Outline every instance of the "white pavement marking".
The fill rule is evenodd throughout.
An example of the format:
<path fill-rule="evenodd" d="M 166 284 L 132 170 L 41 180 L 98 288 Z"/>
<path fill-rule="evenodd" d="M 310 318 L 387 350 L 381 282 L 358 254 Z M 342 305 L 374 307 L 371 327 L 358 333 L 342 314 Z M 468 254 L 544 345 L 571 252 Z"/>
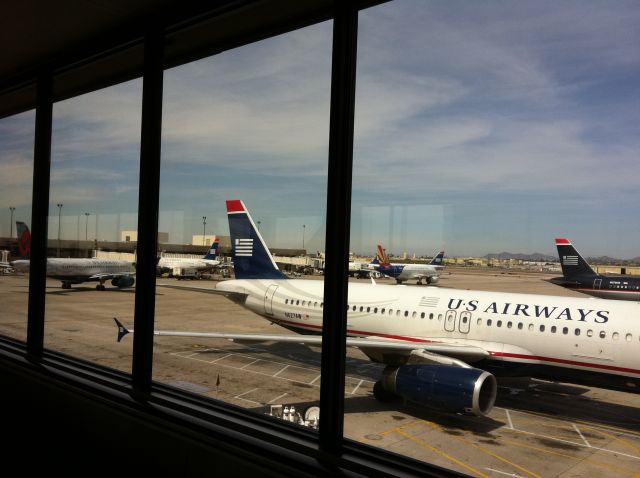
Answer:
<path fill-rule="evenodd" d="M 309 381 L 309 385 L 313 385 L 317 380 L 321 378 L 321 375 L 320 374 L 318 375 L 310 382 Z"/>
<path fill-rule="evenodd" d="M 514 428 L 512 420 L 508 409 L 505 409 L 505 412 L 508 420 L 509 426 L 509 427 L 512 431 Z"/>
<path fill-rule="evenodd" d="M 255 388 L 241 394 L 235 396 L 234 398 L 239 398 L 243 396 L 244 395 L 246 395 L 259 389 L 260 388 Z"/>
<path fill-rule="evenodd" d="M 284 367 L 272 376 L 275 377 L 276 377 L 281 373 L 288 368 L 289 368 L 290 365 L 287 365 Z"/>
<path fill-rule="evenodd" d="M 281 398 L 282 398 L 287 395 L 288 395 L 288 393 L 284 393 L 276 397 L 268 402 L 266 403 L 270 404 Z"/>
<path fill-rule="evenodd" d="M 590 443 L 589 443 L 580 431 L 575 424 L 572 424 L 572 425 L 574 429 L 582 439 L 588 447 L 591 447 Z"/>
<path fill-rule="evenodd" d="M 504 475 L 509 476 L 516 478 L 525 478 L 520 475 L 519 475 L 512 473 L 505 472 L 498 470 L 493 469 L 491 468 L 485 467 L 485 470 L 491 471 L 497 473 Z"/>
<path fill-rule="evenodd" d="M 257 359 L 239 368 L 240 370 L 244 369 L 249 366 L 261 361 L 263 359 Z"/>
<path fill-rule="evenodd" d="M 351 393 L 351 395 L 355 394 L 359 387 L 361 386 L 364 381 L 365 380 L 360 380 L 358 384 L 355 387 Z"/>

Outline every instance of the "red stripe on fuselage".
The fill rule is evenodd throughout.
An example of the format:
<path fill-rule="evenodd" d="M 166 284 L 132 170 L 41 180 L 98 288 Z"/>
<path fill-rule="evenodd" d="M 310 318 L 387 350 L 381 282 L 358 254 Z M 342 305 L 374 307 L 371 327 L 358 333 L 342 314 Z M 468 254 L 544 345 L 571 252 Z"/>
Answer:
<path fill-rule="evenodd" d="M 607 370 L 640 375 L 640 370 L 601 364 L 595 364 L 551 357 L 487 351 L 492 357 L 500 357 L 547 362 L 569 365 L 601 370 Z M 401 340 L 414 343 L 441 343 L 440 341 L 377 333 L 347 329 L 347 334 L 351 334 L 363 336 L 373 336 Z M 322 331 L 322 326 L 269 318 L 273 322 L 286 324 L 295 327 Z"/>

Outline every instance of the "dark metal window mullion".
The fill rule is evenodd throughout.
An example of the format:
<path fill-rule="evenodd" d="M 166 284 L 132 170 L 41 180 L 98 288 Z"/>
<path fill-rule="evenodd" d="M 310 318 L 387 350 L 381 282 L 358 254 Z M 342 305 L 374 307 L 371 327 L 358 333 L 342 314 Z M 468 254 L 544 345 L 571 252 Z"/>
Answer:
<path fill-rule="evenodd" d="M 46 275 L 47 263 L 47 246 L 51 153 L 52 117 L 52 85 L 53 79 L 51 73 L 48 71 L 37 76 L 36 110 L 35 119 L 34 152 L 33 181 L 31 228 L 32 233 L 31 240 L 28 310 L 27 341 L 27 353 L 34 358 L 40 358 L 43 352 L 44 332 Z"/>
<path fill-rule="evenodd" d="M 151 387 L 153 355 L 153 339 L 155 304 L 159 195 L 163 82 L 163 54 L 164 38 L 162 28 L 150 27 L 147 31 L 144 42 L 144 57 L 140 157 L 138 215 L 138 236 L 136 258 L 136 283 L 132 375 L 134 392 L 144 395 L 149 394 Z"/>
<path fill-rule="evenodd" d="M 354 123 L 358 11 L 353 2 L 337 2 L 333 28 L 332 68 L 327 198 L 326 255 L 325 270 L 323 329 L 322 335 L 323 345 L 321 364 L 322 380 L 320 394 L 321 418 L 319 432 L 319 446 L 321 451 L 333 455 L 340 453 L 343 441 L 346 334 L 346 310 L 348 290 L 347 274 L 350 233 L 351 194 L 353 156 L 353 133 Z"/>

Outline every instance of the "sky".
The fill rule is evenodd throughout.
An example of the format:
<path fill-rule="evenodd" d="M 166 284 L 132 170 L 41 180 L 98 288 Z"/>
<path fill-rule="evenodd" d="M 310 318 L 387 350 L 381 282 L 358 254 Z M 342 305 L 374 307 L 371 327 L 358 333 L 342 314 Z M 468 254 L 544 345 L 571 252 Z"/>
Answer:
<path fill-rule="evenodd" d="M 474 256 L 504 251 L 555 255 L 554 237 L 569 237 L 585 256 L 640 257 L 640 226 L 635 209 L 640 193 L 640 4 L 634 1 L 502 2 L 399 0 L 360 13 L 356 97 L 351 251 L 373 255 L 379 242 L 392 254 L 432 255 L 443 247 L 449 256 Z M 243 199 L 271 247 L 304 247 L 311 252 L 324 250 L 332 23 L 326 22 L 165 71 L 164 83 L 160 232 L 169 232 L 170 242 L 187 243 L 202 230 L 205 215 L 207 234 L 228 234 L 224 199 Z M 139 79 L 54 104 L 49 236 L 67 238 L 118 240 L 120 230 L 136 229 L 138 193 L 141 93 L 142 83 Z M 9 235 L 9 205 L 16 207 L 14 219 L 30 220 L 33 111 L 0 120 L 0 227 L 0 235 Z"/>

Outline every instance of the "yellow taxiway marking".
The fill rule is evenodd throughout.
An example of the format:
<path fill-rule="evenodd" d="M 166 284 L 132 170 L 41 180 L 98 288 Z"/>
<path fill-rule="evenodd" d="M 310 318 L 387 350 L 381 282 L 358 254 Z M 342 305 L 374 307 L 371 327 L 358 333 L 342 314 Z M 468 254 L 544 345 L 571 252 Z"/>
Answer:
<path fill-rule="evenodd" d="M 406 424 L 399 427 L 395 427 L 379 434 L 383 436 L 394 432 L 402 435 L 440 454 L 457 463 L 461 463 L 460 461 L 429 445 L 422 440 L 405 432 L 403 429 L 417 425 L 426 425 L 438 431 L 443 431 L 442 427 L 441 427 L 435 423 L 425 420 L 418 420 Z M 495 458 L 500 461 L 514 467 L 523 472 L 535 478 L 543 478 L 534 472 L 514 463 L 499 455 L 464 438 L 458 437 L 452 437 L 457 440 Z M 474 472 L 484 476 L 480 471 L 474 469 Z M 463 464 L 466 468 L 470 468 L 468 466 Z"/>
<path fill-rule="evenodd" d="M 397 433 L 430 450 L 438 454 L 451 461 L 483 478 L 490 478 L 489 476 L 450 455 L 430 445 L 423 440 L 410 434 L 405 432 L 399 428 L 393 430 L 393 432 Z"/>
<path fill-rule="evenodd" d="M 616 441 L 640 454 L 640 447 L 634 445 L 623 439 L 597 428 L 591 427 L 593 426 L 584 425 L 584 428 L 590 429 L 596 432 L 606 436 L 610 438 L 615 441 Z"/>
<path fill-rule="evenodd" d="M 507 443 L 520 447 L 529 449 L 548 454 L 570 459 L 583 462 L 587 462 L 597 466 L 602 467 L 608 470 L 615 470 L 621 473 L 632 473 L 636 472 L 636 469 L 631 469 L 624 467 L 617 466 L 607 462 L 603 462 L 592 458 L 584 458 L 581 456 L 576 456 L 550 450 L 518 442 L 518 441 L 501 438 L 501 441 Z M 636 477 L 640 478 L 640 474 Z"/>

